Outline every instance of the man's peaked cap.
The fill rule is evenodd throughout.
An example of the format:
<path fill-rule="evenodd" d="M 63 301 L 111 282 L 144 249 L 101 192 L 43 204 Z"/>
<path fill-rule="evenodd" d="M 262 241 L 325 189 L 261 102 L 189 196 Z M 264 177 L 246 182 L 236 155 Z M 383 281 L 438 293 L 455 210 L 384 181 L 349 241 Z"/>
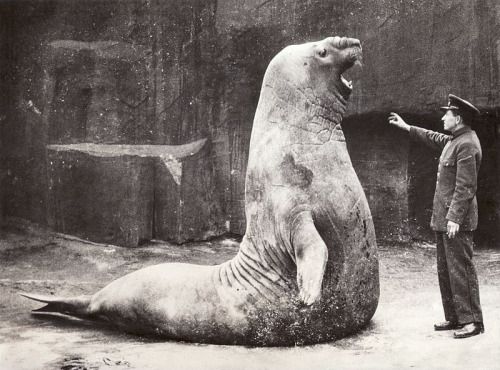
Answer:
<path fill-rule="evenodd" d="M 479 115 L 480 113 L 479 109 L 469 102 L 455 95 L 449 93 L 449 98 L 447 106 L 440 107 L 440 109 L 445 111 L 450 110 L 454 110 L 461 114 L 465 115 L 469 117 L 473 117 Z"/>

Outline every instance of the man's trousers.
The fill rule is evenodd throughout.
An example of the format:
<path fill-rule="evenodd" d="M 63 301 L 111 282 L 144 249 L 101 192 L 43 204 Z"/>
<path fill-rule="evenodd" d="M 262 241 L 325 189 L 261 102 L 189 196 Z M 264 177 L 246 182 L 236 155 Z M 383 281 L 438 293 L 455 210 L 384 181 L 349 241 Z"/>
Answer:
<path fill-rule="evenodd" d="M 458 232 L 455 237 L 451 239 L 443 232 L 436 232 L 437 246 L 437 265 L 439 282 L 445 317 L 447 321 L 464 324 L 473 322 L 482 323 L 483 319 L 480 303 L 478 280 L 475 268 L 472 261 L 473 255 L 473 232 L 467 231 Z"/>

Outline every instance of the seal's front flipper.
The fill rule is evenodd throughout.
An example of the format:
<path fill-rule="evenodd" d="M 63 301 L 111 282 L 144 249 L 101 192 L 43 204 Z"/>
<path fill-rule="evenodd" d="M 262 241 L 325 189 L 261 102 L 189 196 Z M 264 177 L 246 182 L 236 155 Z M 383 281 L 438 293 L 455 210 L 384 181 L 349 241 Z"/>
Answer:
<path fill-rule="evenodd" d="M 89 310 L 90 296 L 82 296 L 67 298 L 63 298 L 59 297 L 38 295 L 36 294 L 19 293 L 20 295 L 32 300 L 44 303 L 47 305 L 32 311 L 33 314 L 42 313 L 60 313 L 80 317 L 85 317 L 89 316 Z"/>
<path fill-rule="evenodd" d="M 315 226 L 310 212 L 306 211 L 299 214 L 292 225 L 291 239 L 295 254 L 297 269 L 297 282 L 299 290 L 299 299 L 307 305 L 311 305 L 320 299 L 322 282 L 328 256 L 328 250 L 323 240 L 319 234 Z"/>

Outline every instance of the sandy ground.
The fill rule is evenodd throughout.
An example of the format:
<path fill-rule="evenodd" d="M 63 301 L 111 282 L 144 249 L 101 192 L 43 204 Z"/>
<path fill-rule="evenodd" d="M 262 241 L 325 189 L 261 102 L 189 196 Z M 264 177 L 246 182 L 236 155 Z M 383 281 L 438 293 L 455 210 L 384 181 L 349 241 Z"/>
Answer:
<path fill-rule="evenodd" d="M 486 328 L 485 334 L 462 340 L 452 339 L 452 332 L 434 332 L 432 324 L 443 319 L 436 273 L 435 250 L 432 245 L 383 245 L 379 247 L 381 288 L 380 303 L 370 325 L 360 333 L 335 342 L 311 346 L 284 348 L 255 348 L 236 346 L 204 345 L 178 342 L 163 342 L 120 333 L 110 328 L 83 321 L 39 318 L 30 315 L 30 310 L 41 306 L 18 296 L 21 291 L 46 294 L 69 295 L 92 293 L 119 276 L 145 266 L 167 261 L 186 261 L 202 264 L 216 264 L 233 256 L 237 250 L 237 243 L 229 239 L 179 246 L 162 243 L 154 243 L 135 249 L 98 245 L 59 235 L 52 234 L 31 225 L 12 224 L 0 233 L 0 369 L 293 369 L 500 369 L 500 250 L 478 250 L 475 259 L 479 273 L 481 296 Z"/>

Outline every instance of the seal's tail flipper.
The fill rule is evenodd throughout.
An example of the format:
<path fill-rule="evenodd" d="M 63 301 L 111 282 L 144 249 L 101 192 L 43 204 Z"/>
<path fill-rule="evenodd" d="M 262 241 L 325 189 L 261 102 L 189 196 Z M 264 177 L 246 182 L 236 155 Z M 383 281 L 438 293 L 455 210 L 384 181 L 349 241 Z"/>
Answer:
<path fill-rule="evenodd" d="M 20 295 L 32 300 L 44 303 L 46 303 L 46 305 L 38 309 L 32 311 L 33 314 L 42 313 L 59 313 L 79 317 L 86 317 L 90 316 L 89 304 L 90 302 L 91 296 L 82 296 L 66 298 L 51 296 L 46 296 L 34 294 L 20 293 Z"/>

